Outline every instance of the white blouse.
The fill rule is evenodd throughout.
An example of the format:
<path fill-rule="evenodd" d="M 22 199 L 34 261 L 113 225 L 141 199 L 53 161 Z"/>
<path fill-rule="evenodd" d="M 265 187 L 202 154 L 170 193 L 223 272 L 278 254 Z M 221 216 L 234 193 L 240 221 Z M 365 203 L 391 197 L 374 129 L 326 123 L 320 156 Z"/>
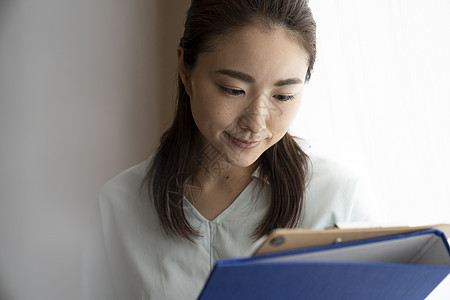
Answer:
<path fill-rule="evenodd" d="M 255 227 L 265 214 L 270 200 L 270 187 L 266 184 L 261 193 L 258 192 L 258 172 L 253 173 L 253 180 L 229 207 L 212 221 L 205 219 L 185 198 L 183 203 L 187 220 L 202 235 L 193 243 L 179 237 L 175 238 L 166 236 L 161 229 L 146 188 L 141 189 L 142 181 L 148 169 L 149 159 L 118 175 L 107 183 L 101 192 L 94 213 L 92 228 L 85 252 L 83 270 L 83 299 L 107 300 L 118 299 L 195 299 L 201 291 L 217 259 L 249 255 L 256 242 L 250 237 Z M 338 163 L 323 158 L 312 153 L 308 153 L 312 163 L 311 176 L 307 189 L 300 227 L 318 229 L 334 226 L 337 222 L 367 221 L 370 214 L 366 206 L 368 199 L 361 188 L 358 178 Z"/>

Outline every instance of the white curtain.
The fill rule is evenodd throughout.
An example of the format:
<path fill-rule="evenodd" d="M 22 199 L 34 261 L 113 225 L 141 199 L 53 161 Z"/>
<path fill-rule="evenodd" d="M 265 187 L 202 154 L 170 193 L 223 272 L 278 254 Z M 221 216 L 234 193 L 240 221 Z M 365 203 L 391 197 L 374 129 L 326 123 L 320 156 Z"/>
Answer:
<path fill-rule="evenodd" d="M 310 2 L 318 27 L 318 53 L 316 65 L 310 83 L 306 86 L 301 112 L 291 131 L 296 135 L 309 139 L 314 146 L 359 172 L 368 179 L 372 187 L 375 201 L 381 207 L 383 221 L 411 225 L 450 222 L 450 30 L 450 1 L 388 0 L 380 1 L 322 0 Z"/>

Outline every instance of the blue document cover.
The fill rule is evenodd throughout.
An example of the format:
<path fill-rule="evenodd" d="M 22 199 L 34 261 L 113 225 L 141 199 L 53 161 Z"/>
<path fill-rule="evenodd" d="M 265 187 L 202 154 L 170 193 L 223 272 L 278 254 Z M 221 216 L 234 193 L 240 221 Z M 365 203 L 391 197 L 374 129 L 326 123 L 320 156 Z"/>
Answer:
<path fill-rule="evenodd" d="M 312 248 L 257 256 L 247 258 L 219 260 L 209 278 L 199 299 L 367 299 L 425 299 L 433 290 L 450 272 L 450 249 L 444 234 L 438 230 L 425 230 L 419 232 Z"/>

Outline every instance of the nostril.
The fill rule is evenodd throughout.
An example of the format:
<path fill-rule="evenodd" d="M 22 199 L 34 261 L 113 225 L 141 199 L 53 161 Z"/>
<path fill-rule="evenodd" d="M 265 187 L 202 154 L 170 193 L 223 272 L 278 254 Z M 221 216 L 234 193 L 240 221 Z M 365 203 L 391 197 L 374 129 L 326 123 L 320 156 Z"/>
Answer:
<path fill-rule="evenodd" d="M 259 114 L 252 115 L 247 113 L 239 120 L 238 125 L 241 128 L 249 131 L 254 134 L 260 133 L 262 131 L 266 128 L 266 124 L 264 116 L 263 116 Z"/>

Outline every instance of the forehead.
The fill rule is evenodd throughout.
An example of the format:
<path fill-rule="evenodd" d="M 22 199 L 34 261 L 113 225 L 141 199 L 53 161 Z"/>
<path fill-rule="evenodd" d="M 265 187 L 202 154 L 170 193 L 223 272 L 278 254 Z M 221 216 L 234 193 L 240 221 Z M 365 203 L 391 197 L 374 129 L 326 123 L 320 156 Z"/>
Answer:
<path fill-rule="evenodd" d="M 304 78 L 307 70 L 308 60 L 308 56 L 306 52 L 295 39 L 291 33 L 281 27 L 271 28 L 260 26 L 251 26 L 224 34 L 218 37 L 212 41 L 210 50 L 199 55 L 197 63 L 197 67 L 201 67 L 222 68 L 234 69 L 258 76 L 278 75 L 278 77 L 289 76 L 300 76 Z"/>
<path fill-rule="evenodd" d="M 212 38 L 209 44 L 209 49 L 214 49 L 214 48 L 230 41 L 230 39 L 248 36 L 252 36 L 254 33 L 258 33 L 270 35 L 272 33 L 277 33 L 281 34 L 288 40 L 302 48 L 301 36 L 297 33 L 287 29 L 280 25 L 267 24 L 265 23 L 257 22 L 246 26 L 240 27 L 233 27 L 229 28 L 223 33 L 216 36 Z"/>

